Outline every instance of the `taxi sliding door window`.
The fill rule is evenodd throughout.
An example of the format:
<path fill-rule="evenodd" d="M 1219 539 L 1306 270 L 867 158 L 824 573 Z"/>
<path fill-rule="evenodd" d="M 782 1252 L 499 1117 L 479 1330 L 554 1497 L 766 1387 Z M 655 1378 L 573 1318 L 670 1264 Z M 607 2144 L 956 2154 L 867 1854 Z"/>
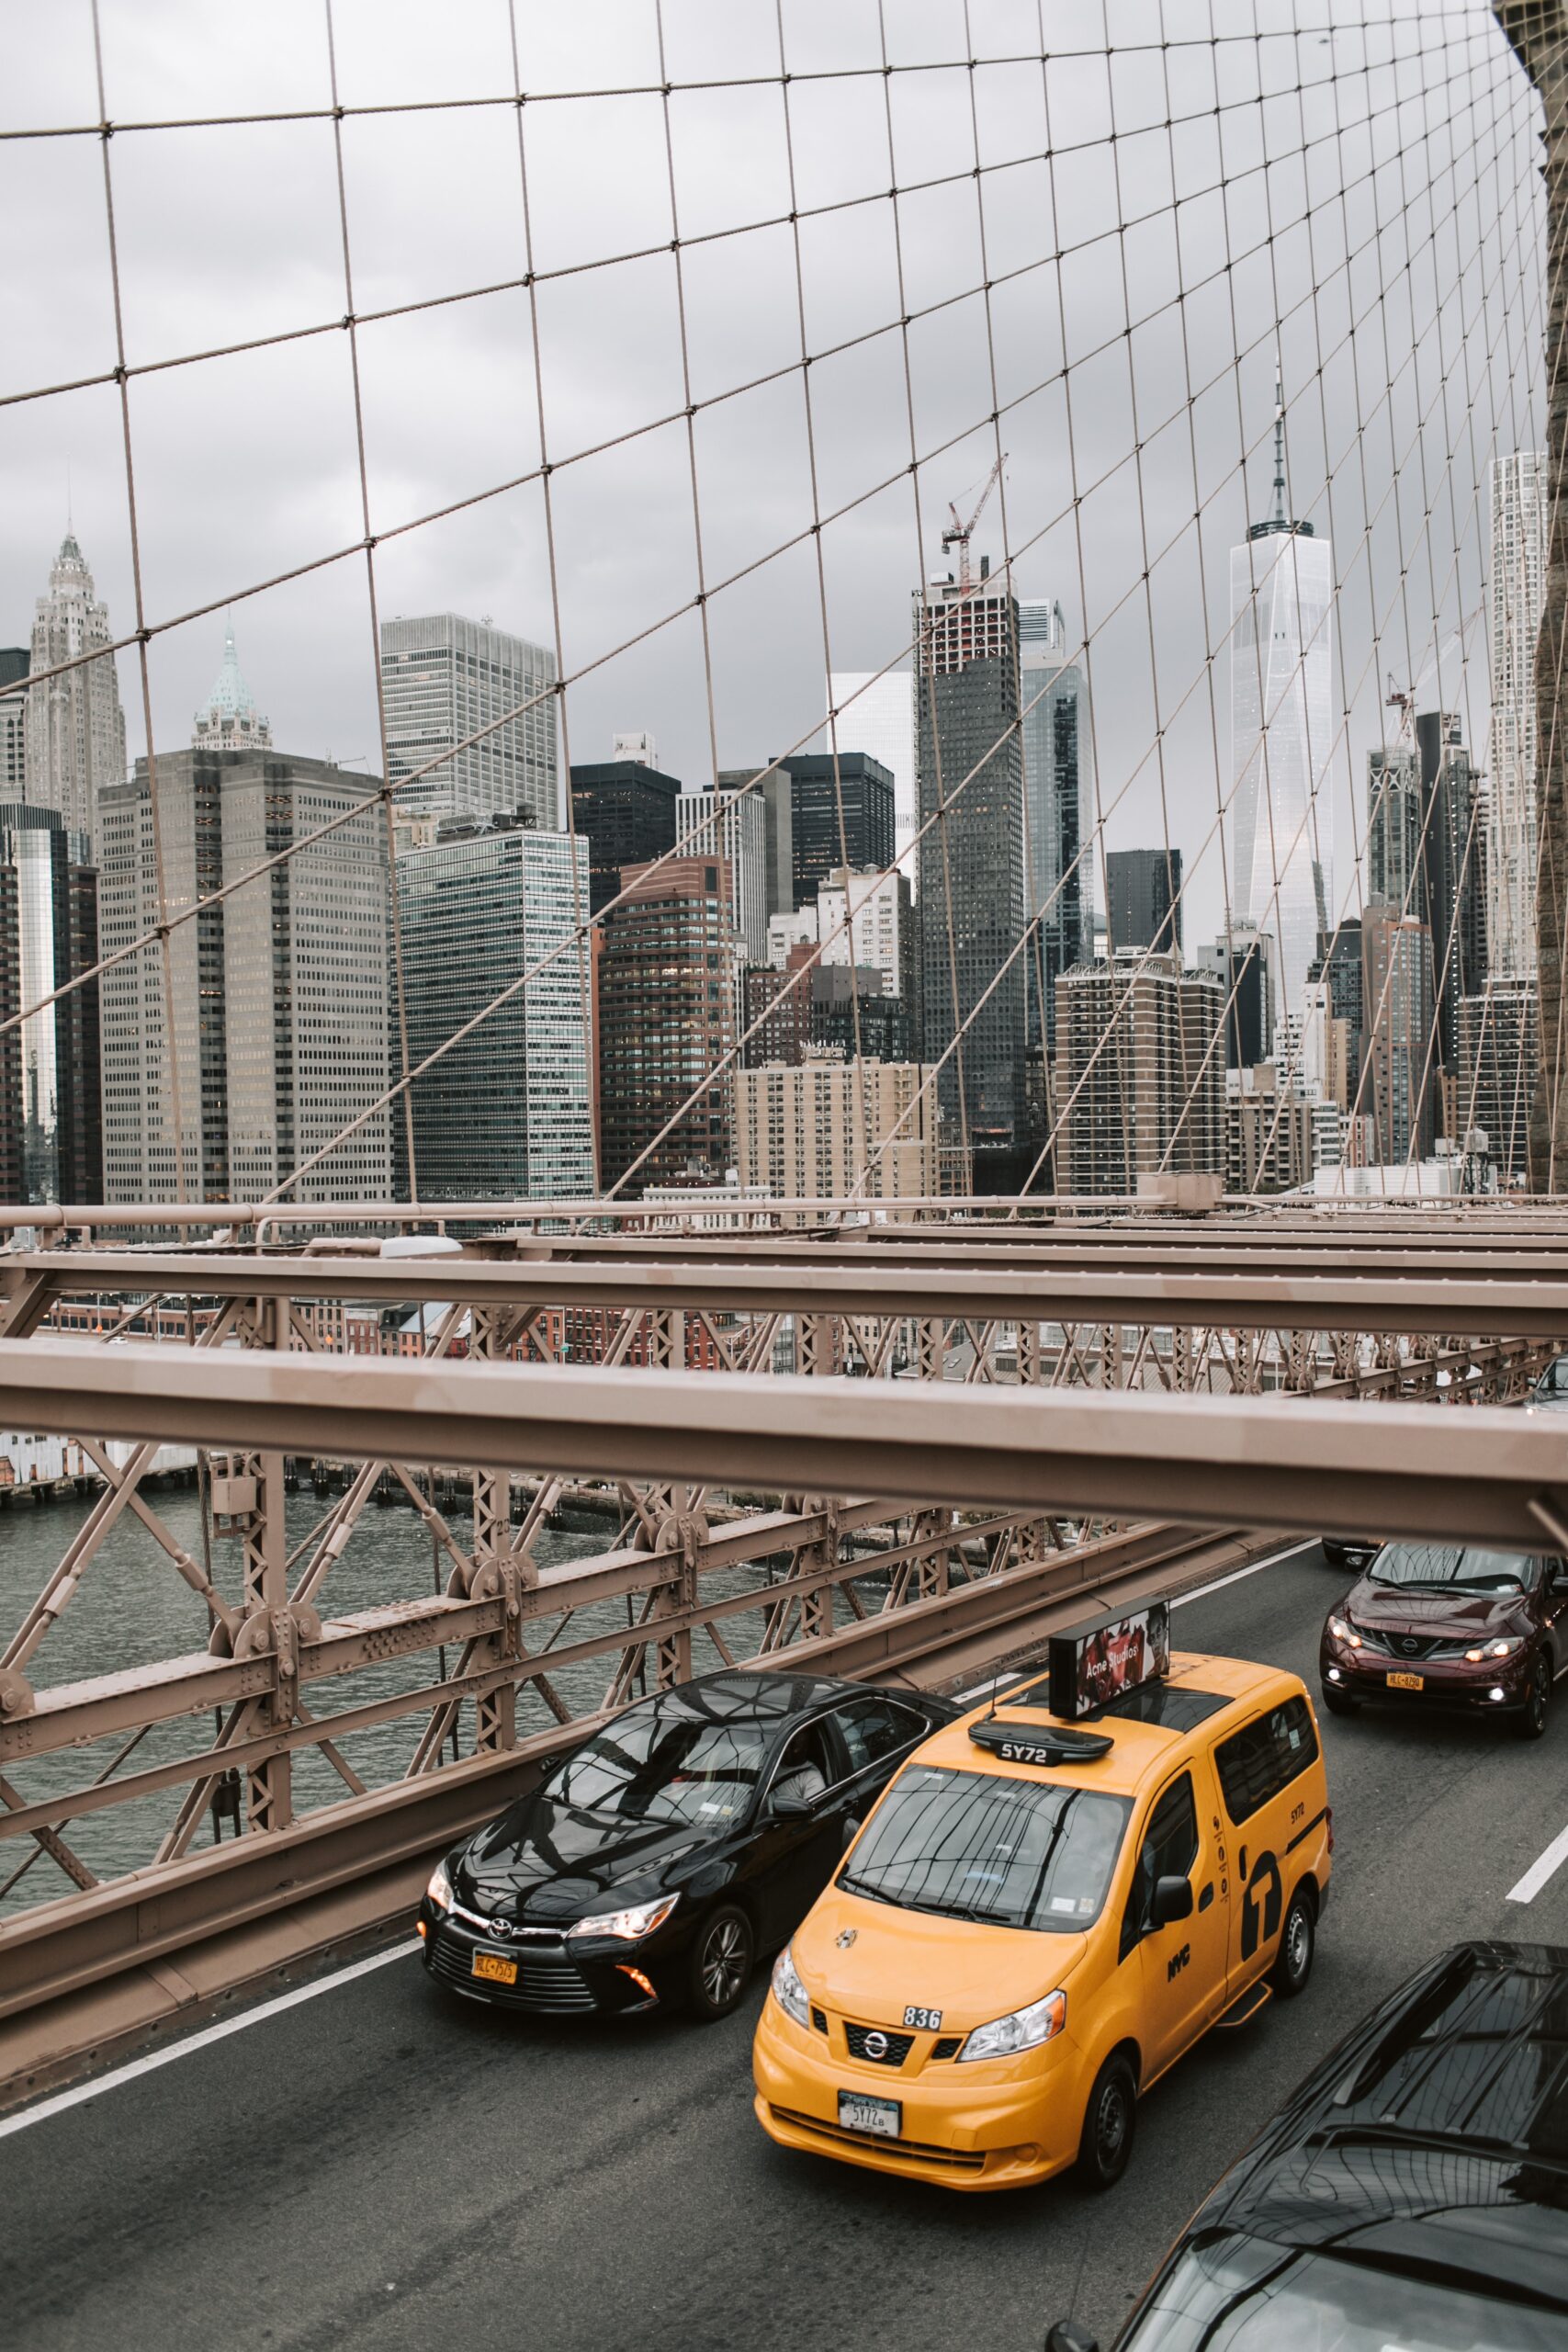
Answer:
<path fill-rule="evenodd" d="M 1199 1851 L 1199 1832 L 1190 1775 L 1184 1772 L 1161 1796 L 1154 1808 L 1141 1849 L 1121 1929 L 1119 1959 L 1124 1959 L 1137 1945 L 1145 1933 L 1156 1882 L 1162 1876 L 1186 1877 L 1190 1873 Z"/>
<path fill-rule="evenodd" d="M 1317 1759 L 1318 1742 L 1306 1700 L 1292 1696 L 1217 1746 L 1215 1758 L 1225 1803 L 1232 1823 L 1239 1826 Z"/>

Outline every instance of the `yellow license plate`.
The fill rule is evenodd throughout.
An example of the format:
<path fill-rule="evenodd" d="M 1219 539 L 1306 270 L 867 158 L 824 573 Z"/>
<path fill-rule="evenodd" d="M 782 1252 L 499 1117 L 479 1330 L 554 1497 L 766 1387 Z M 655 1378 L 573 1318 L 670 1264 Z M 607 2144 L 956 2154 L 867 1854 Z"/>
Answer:
<path fill-rule="evenodd" d="M 1396 1689 L 1419 1691 L 1425 1688 L 1425 1677 L 1415 1673 L 1390 1671 L 1386 1678 L 1388 1687 Z"/>
<path fill-rule="evenodd" d="M 472 1975 L 477 1978 L 509 1985 L 515 1985 L 518 1974 L 518 1962 L 498 1954 L 480 1951 L 474 1953 L 472 1961 Z"/>

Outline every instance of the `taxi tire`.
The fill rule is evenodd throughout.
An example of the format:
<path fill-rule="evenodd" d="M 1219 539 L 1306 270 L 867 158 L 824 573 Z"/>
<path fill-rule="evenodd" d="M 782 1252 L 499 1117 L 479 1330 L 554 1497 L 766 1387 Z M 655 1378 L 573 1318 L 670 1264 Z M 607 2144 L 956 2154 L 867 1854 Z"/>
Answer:
<path fill-rule="evenodd" d="M 756 1944 L 750 1919 L 739 1905 L 721 1904 L 701 1922 L 693 1939 L 687 1965 L 686 2007 L 698 2022 L 716 2022 L 732 2013 L 744 1996 L 756 1958 Z"/>
<path fill-rule="evenodd" d="M 1086 2188 L 1098 2192 L 1111 2189 L 1122 2178 L 1131 2156 L 1135 2134 L 1137 2089 L 1134 2069 L 1124 2052 L 1116 2052 L 1104 2063 L 1095 2079 L 1087 2103 L 1077 2167 L 1078 2180 Z"/>
<path fill-rule="evenodd" d="M 1315 1905 L 1304 1887 L 1297 1889 L 1287 1910 L 1281 1930 L 1278 1951 L 1269 1972 L 1269 1982 L 1277 1997 L 1292 1998 L 1304 1990 L 1312 1972 L 1315 1950 Z"/>

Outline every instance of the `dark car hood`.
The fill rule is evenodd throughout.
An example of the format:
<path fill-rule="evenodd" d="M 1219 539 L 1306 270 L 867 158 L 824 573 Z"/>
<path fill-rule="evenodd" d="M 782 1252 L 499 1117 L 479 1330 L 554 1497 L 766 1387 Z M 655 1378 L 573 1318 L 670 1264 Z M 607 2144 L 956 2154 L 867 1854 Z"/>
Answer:
<path fill-rule="evenodd" d="M 680 1885 L 694 1858 L 711 1849 L 714 1837 L 684 1824 L 633 1823 L 573 1808 L 536 1794 L 476 1838 L 452 1868 L 457 1899 L 483 1913 L 544 1923 L 572 1919 L 607 1906 L 604 1897 L 636 1903 Z"/>
<path fill-rule="evenodd" d="M 1361 1577 L 1352 1589 L 1343 1606 L 1356 1623 L 1370 1630 L 1397 1634 L 1483 1637 L 1529 1629 L 1525 1596 L 1517 1591 L 1486 1595 L 1415 1591 Z"/>

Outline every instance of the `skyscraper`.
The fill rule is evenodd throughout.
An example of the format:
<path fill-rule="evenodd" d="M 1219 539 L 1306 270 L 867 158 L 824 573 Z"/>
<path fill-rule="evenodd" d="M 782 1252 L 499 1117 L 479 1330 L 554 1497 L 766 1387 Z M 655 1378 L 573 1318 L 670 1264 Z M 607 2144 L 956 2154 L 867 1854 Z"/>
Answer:
<path fill-rule="evenodd" d="M 833 870 L 845 865 L 887 870 L 895 856 L 895 784 L 892 773 L 872 755 L 840 750 L 838 754 L 794 754 L 783 763 L 791 779 L 793 902 L 797 908 L 816 897 L 819 885 Z"/>
<path fill-rule="evenodd" d="M 26 737 L 27 680 L 30 657 L 26 648 L 0 648 L 0 802 L 18 802 L 26 798 Z"/>
<path fill-rule="evenodd" d="M 745 961 L 755 964 L 767 960 L 767 811 L 761 787 L 729 793 L 721 786 L 716 790 L 682 790 L 676 806 L 677 839 L 684 844 L 683 855 L 690 859 L 721 860 L 731 892 L 730 918 L 733 938 Z"/>
<path fill-rule="evenodd" d="M 1195 960 L 1198 967 L 1211 972 L 1220 980 L 1225 1033 L 1225 1063 L 1231 1069 L 1252 1068 L 1270 1058 L 1273 1047 L 1272 994 L 1269 961 L 1274 944 L 1271 934 L 1259 933 L 1249 922 L 1233 922 L 1228 933 L 1199 949 Z"/>
<path fill-rule="evenodd" d="M 58 809 L 68 831 L 86 835 L 97 851 L 97 798 L 104 789 L 125 781 L 126 735 L 107 607 L 96 598 L 94 579 L 73 532 L 68 530 L 50 575 L 49 592 L 39 600 L 32 633 L 26 728 L 27 798 L 33 806 Z M 52 675 L 39 675 L 69 662 L 78 664 Z M 103 648 L 101 658 L 81 661 Z"/>
<path fill-rule="evenodd" d="M 732 1159 L 733 1073 L 726 1067 L 689 1109 L 684 1107 L 705 1077 L 726 1061 L 735 1041 L 730 882 L 722 860 L 686 857 L 624 870 L 625 898 L 604 917 L 598 971 L 598 1102 L 601 1183 L 607 1189 L 627 1177 L 633 1198 L 648 1186 L 677 1182 L 694 1166 L 721 1178 Z"/>
<path fill-rule="evenodd" d="M 525 821 L 550 830 L 560 822 L 558 782 L 556 666 L 554 653 L 480 622 L 448 614 L 384 620 L 380 627 L 380 665 L 389 780 L 400 786 L 397 803 L 418 816 L 517 814 Z"/>
<path fill-rule="evenodd" d="M 574 764 L 570 772 L 573 822 L 577 834 L 586 837 L 592 910 L 595 915 L 618 893 L 622 867 L 656 859 L 673 848 L 677 838 L 676 811 L 682 787 L 679 782 L 639 758 L 623 756 L 603 763 Z"/>
<path fill-rule="evenodd" d="M 1375 904 L 1369 906 L 1361 922 L 1366 1066 L 1362 1105 L 1374 1118 L 1376 1159 L 1384 1166 L 1427 1157 L 1431 1152 L 1438 1092 L 1435 1046 L 1431 933 L 1427 925 L 1414 915 Z"/>
<path fill-rule="evenodd" d="M 1368 898 L 1383 907 L 1424 920 L 1425 909 L 1421 888 L 1422 804 L 1420 768 L 1416 752 L 1407 742 L 1373 748 L 1368 753 Z"/>
<path fill-rule="evenodd" d="M 51 1003 L 42 1001 L 91 967 L 96 960 L 96 873 L 81 860 L 85 838 L 68 835 L 58 812 L 14 802 L 0 804 L 0 998 L 5 1018 L 38 1007 L 0 1040 L 0 1165 L 19 1188 L 6 1197 L 31 1203 L 96 1202 L 103 1198 L 102 1136 L 98 1058 L 98 982 L 90 979 Z"/>
<path fill-rule="evenodd" d="M 1055 979 L 1091 949 L 1084 933 L 1088 884 L 1080 853 L 1089 834 L 1092 790 L 1088 685 L 1082 668 L 1067 659 L 1066 626 L 1061 605 L 1055 600 L 1021 599 L 1019 603 L 1021 724 L 1028 858 L 1026 915 L 1032 918 L 1046 908 L 1026 955 L 1029 982 L 1029 1038 L 1038 1044 L 1043 1019 L 1048 1044 L 1055 1045 Z"/>
<path fill-rule="evenodd" d="M 836 724 L 824 738 L 829 750 L 867 754 L 894 777 L 896 852 L 907 848 L 916 831 L 917 781 L 915 686 L 910 672 L 900 669 L 883 673 L 831 672 L 828 681 L 829 710 L 839 709 Z"/>
<path fill-rule="evenodd" d="M 389 875 L 377 782 L 312 758 L 198 748 L 164 754 L 156 761 L 157 842 L 148 763 L 102 795 L 101 938 L 106 956 L 153 931 L 164 911 L 231 882 L 345 811 L 349 820 L 168 933 L 174 1017 L 170 1034 L 163 951 L 155 937 L 104 975 L 102 986 L 106 1199 L 163 1201 L 191 1201 L 262 1198 L 387 1090 L 388 1075 Z M 388 1112 L 381 1108 L 301 1182 L 295 1198 L 369 1201 L 391 1196 Z"/>
<path fill-rule="evenodd" d="M 1128 1194 L 1137 1193 L 1140 1174 L 1224 1174 L 1226 1165 L 1225 1060 L 1218 1032 L 1224 998 L 1218 977 L 1207 971 L 1183 971 L 1179 957 L 1135 950 L 1076 967 L 1057 980 L 1056 1190 L 1068 1194 Z"/>
<path fill-rule="evenodd" d="M 1494 460 L 1490 468 L 1491 560 L 1487 587 L 1492 686 L 1489 823 L 1487 863 L 1489 967 L 1494 978 L 1524 979 L 1535 975 L 1537 958 L 1537 714 L 1534 662 L 1543 608 L 1549 475 L 1544 453 L 1527 451 Z"/>
<path fill-rule="evenodd" d="M 940 1099 L 952 1141 L 973 1151 L 976 1188 L 1012 1190 L 1027 1176 L 1031 1160 L 1025 1080 L 1024 852 L 1023 775 L 1019 724 L 1018 610 L 1005 575 L 993 579 L 934 581 L 915 601 L 915 627 L 920 651 L 917 687 L 919 815 L 921 826 L 934 819 L 921 841 L 919 907 L 924 1051 L 928 1063 L 941 1063 Z"/>
<path fill-rule="evenodd" d="M 1129 947 L 1153 948 L 1166 954 L 1181 949 L 1183 932 L 1181 901 L 1182 863 L 1179 849 L 1111 851 L 1106 856 L 1109 935 L 1113 952 Z"/>
<path fill-rule="evenodd" d="M 1332 746 L 1332 655 L 1329 618 L 1333 592 L 1332 550 L 1309 524 L 1287 516 L 1282 388 L 1276 381 L 1274 512 L 1249 529 L 1247 542 L 1232 550 L 1232 827 L 1231 912 L 1274 934 L 1278 950 L 1273 962 L 1277 1020 L 1297 1011 L 1321 926 L 1321 872 L 1331 855 L 1331 817 L 1325 784 Z"/>
<path fill-rule="evenodd" d="M 1424 712 L 1416 719 L 1423 807 L 1422 878 L 1425 918 L 1431 933 L 1438 1033 L 1437 1060 L 1444 1071 L 1456 1069 L 1458 1005 L 1462 999 L 1482 991 L 1487 976 L 1486 909 L 1486 836 L 1484 792 L 1462 740 L 1462 720 L 1457 713 Z"/>
<path fill-rule="evenodd" d="M 226 625 L 223 660 L 207 700 L 196 715 L 192 741 L 197 747 L 230 751 L 268 751 L 271 747 L 271 730 L 267 719 L 262 716 L 239 668 L 232 623 Z"/>
<path fill-rule="evenodd" d="M 588 954 L 570 943 L 590 914 L 587 845 L 560 831 L 543 831 L 492 819 L 442 820 L 434 846 L 411 850 L 398 859 L 398 899 L 411 1068 L 416 1066 L 512 982 L 560 951 L 411 1088 L 418 1197 L 422 1200 L 554 1199 L 592 1193 L 594 1175 L 589 1057 L 591 1027 Z M 391 1111 L 396 1196 L 410 1198 L 405 1127 L 400 1102 Z M 395 1009 L 389 1056 L 394 1071 L 401 1065 Z"/>

